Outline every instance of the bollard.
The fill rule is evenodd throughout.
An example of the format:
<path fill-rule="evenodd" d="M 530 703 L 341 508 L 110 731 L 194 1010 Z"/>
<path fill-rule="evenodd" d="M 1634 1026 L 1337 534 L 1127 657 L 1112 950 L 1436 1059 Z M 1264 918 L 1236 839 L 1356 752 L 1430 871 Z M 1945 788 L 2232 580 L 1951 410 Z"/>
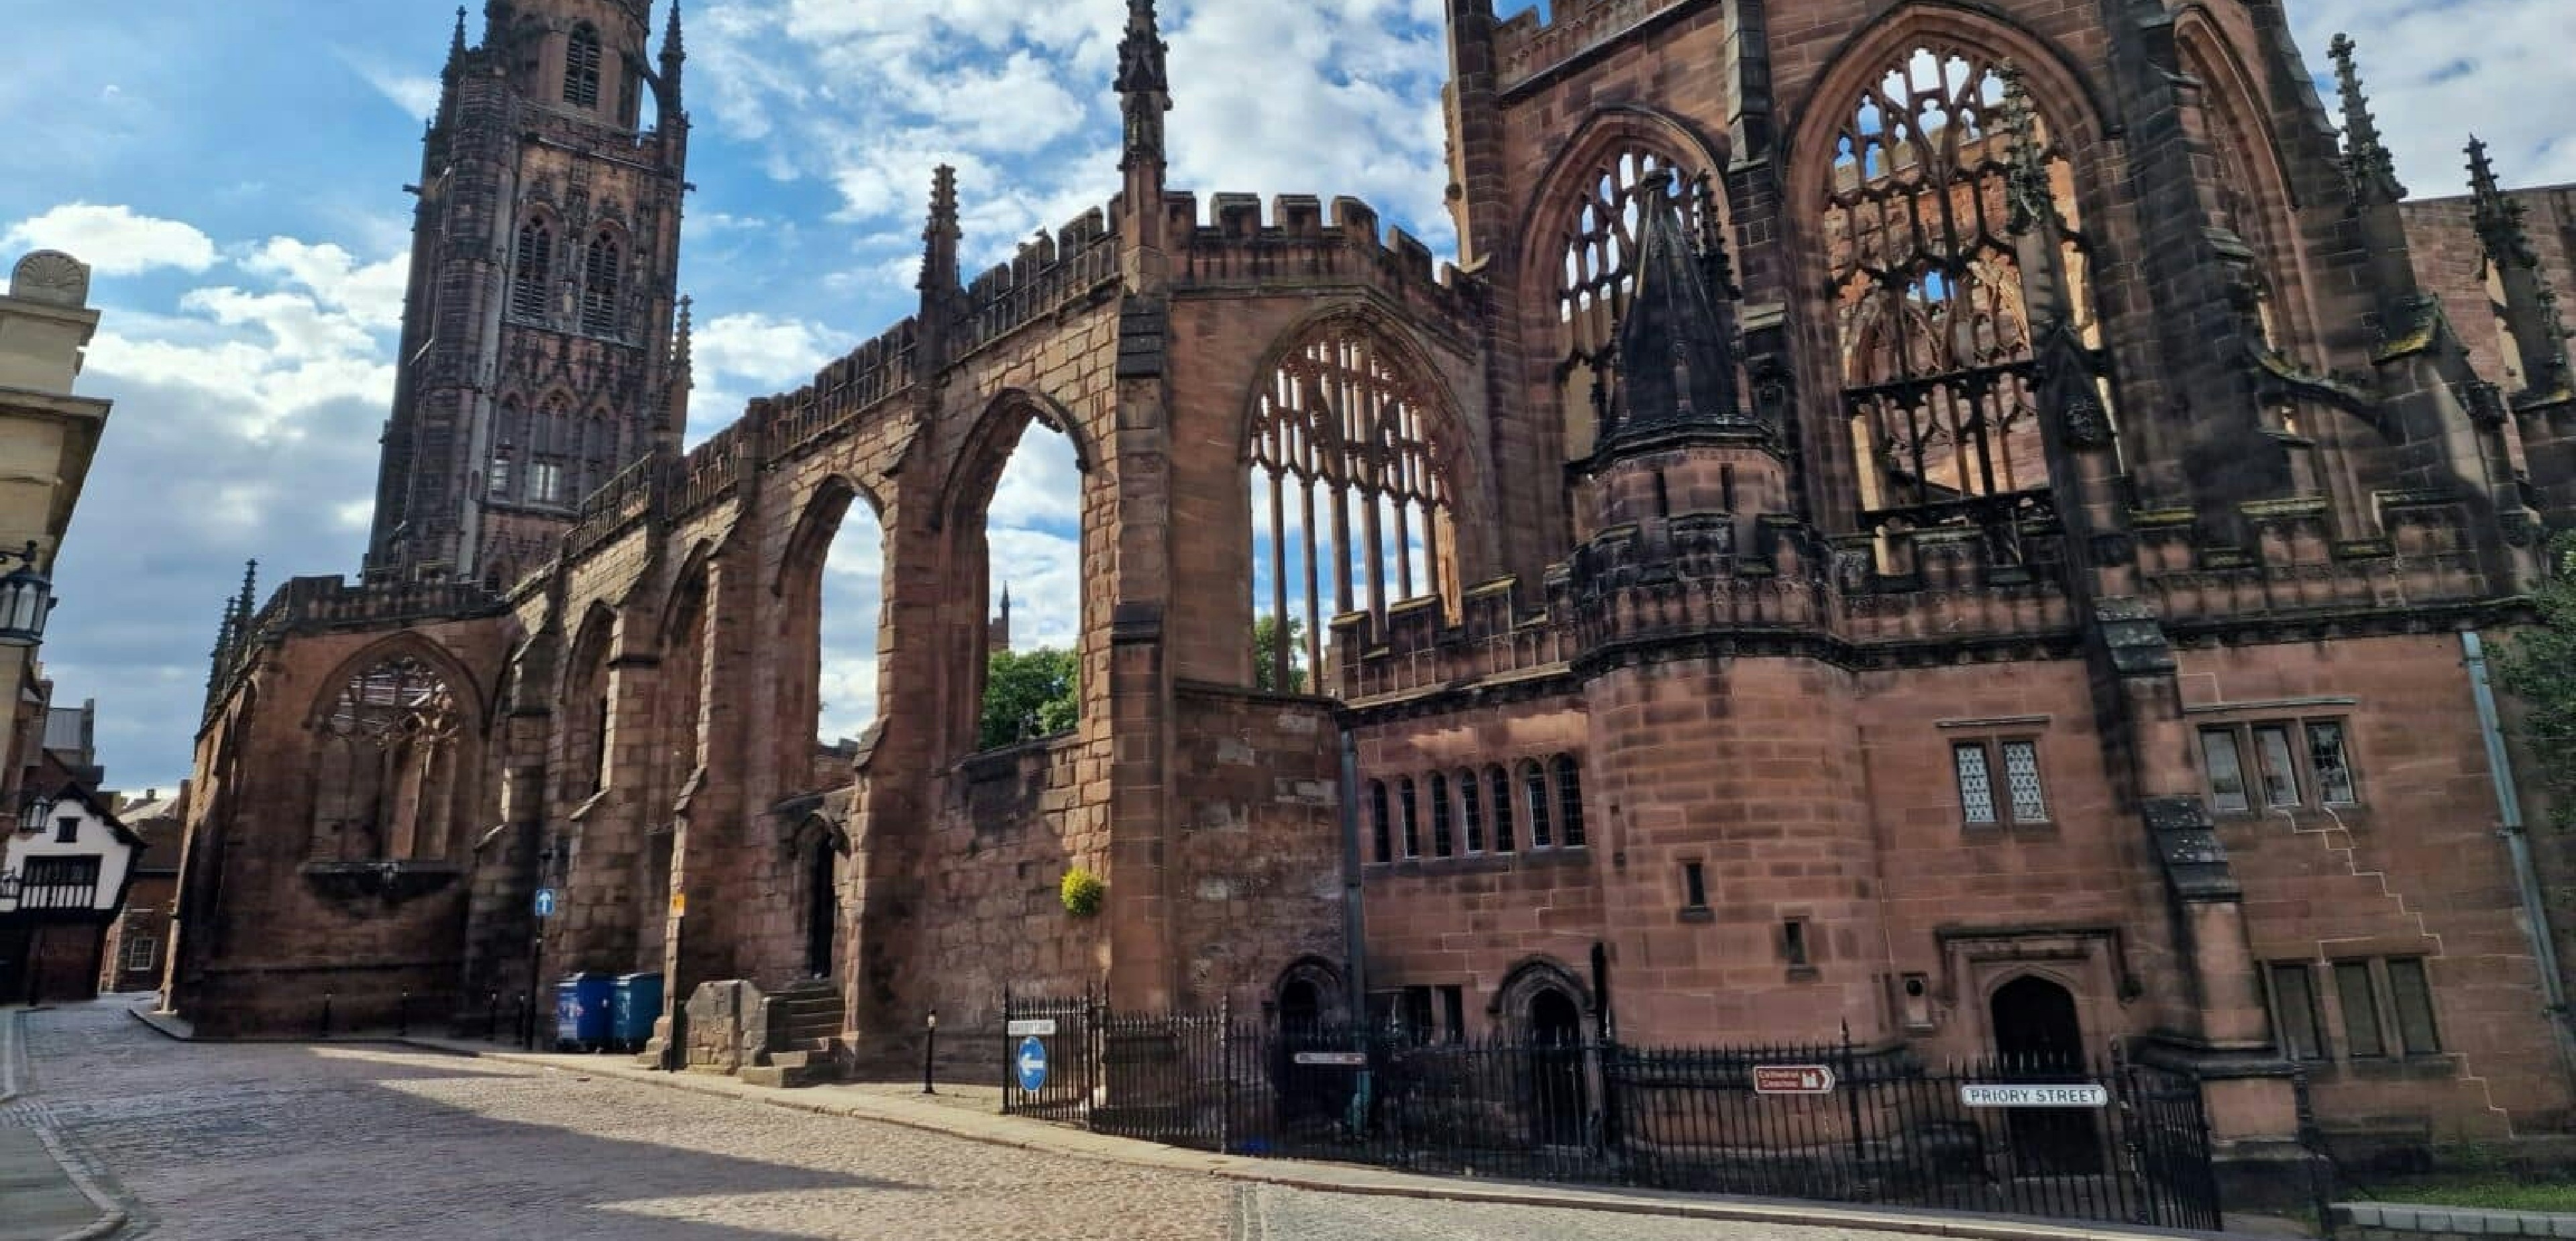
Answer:
<path fill-rule="evenodd" d="M 533 1048 L 533 1030 L 530 1023 L 531 1017 L 529 995 L 523 992 L 518 999 L 516 1017 L 514 1023 L 514 1033 L 524 1048 Z"/>
<path fill-rule="evenodd" d="M 398 993 L 396 1020 L 396 1033 L 398 1038 L 406 1038 L 408 1034 L 408 1018 L 409 998 L 407 989 Z"/>
<path fill-rule="evenodd" d="M 321 1008 L 318 1038 L 329 1039 L 332 1031 L 332 1011 L 333 993 L 326 989 Z"/>
<path fill-rule="evenodd" d="M 929 1010 L 926 1020 L 922 1095 L 935 1095 L 934 1082 L 935 1042 L 938 1023 L 936 1008 Z"/>
<path fill-rule="evenodd" d="M 484 1036 L 486 1042 L 497 1042 L 497 1021 L 499 997 L 497 989 L 493 989 L 488 993 L 487 1010 L 487 1018 Z"/>

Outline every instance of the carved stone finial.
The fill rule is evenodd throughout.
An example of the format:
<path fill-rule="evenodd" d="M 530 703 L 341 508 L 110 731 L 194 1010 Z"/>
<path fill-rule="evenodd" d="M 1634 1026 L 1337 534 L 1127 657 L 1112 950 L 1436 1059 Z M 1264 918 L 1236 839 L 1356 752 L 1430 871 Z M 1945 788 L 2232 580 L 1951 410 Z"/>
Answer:
<path fill-rule="evenodd" d="M 2011 210 L 2009 228 L 2017 235 L 2042 224 L 2062 228 L 2052 187 L 2037 112 L 2028 93 L 2025 74 L 2017 64 L 2007 61 L 1998 68 L 2006 86 L 2001 108 L 2009 145 L 2007 181 Z"/>
<path fill-rule="evenodd" d="M 1139 160 L 1160 162 L 1164 156 L 1164 114 L 1171 110 L 1167 63 L 1168 45 L 1160 36 L 1155 0 L 1129 0 L 1129 21 L 1119 49 L 1119 70 L 1115 86 L 1122 98 L 1124 125 L 1121 169 L 1130 168 Z"/>
<path fill-rule="evenodd" d="M 91 269 L 68 254 L 52 250 L 39 250 L 24 256 L 15 267 L 10 286 L 10 296 L 19 299 L 73 307 L 85 306 L 89 294 Z"/>
<path fill-rule="evenodd" d="M 2329 46 L 2329 55 L 2334 62 L 2346 140 L 2344 160 L 2346 175 L 2356 200 L 2366 204 L 2399 202 L 2408 191 L 2396 178 L 2392 156 L 2385 146 L 2363 91 L 2355 60 L 2356 45 L 2347 35 L 2338 33 Z"/>
<path fill-rule="evenodd" d="M 2525 379 L 2533 392 L 2555 395 L 2576 385 L 2567 350 L 2567 333 L 2554 291 L 2527 234 L 2524 205 L 2500 189 L 2485 143 L 2472 136 L 2466 148 L 2472 193 L 2472 224 L 2503 288 L 2505 324 L 2522 359 Z"/>
<path fill-rule="evenodd" d="M 918 288 L 927 293 L 947 292 L 958 285 L 958 248 L 962 235 L 957 194 L 956 169 L 944 163 L 935 169 L 928 215 L 923 234 L 924 256 Z"/>

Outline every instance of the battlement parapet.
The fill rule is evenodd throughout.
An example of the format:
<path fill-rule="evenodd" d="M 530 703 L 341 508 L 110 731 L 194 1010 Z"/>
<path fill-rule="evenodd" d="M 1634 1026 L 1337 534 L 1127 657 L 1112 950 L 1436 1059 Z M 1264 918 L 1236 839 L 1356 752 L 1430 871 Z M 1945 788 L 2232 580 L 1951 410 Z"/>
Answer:
<path fill-rule="evenodd" d="M 668 457 L 658 451 L 633 462 L 582 503 L 576 522 L 566 535 L 566 560 L 577 559 L 609 541 L 626 528 L 643 521 L 661 508 L 672 466 Z"/>
<path fill-rule="evenodd" d="M 1170 235 L 1189 239 L 1177 274 L 1183 286 L 1236 287 L 1281 282 L 1329 282 L 1367 284 L 1388 288 L 1455 316 L 1469 310 L 1474 283 L 1451 264 L 1438 262 L 1429 246 L 1399 227 L 1382 228 L 1378 211 L 1356 198 L 1336 197 L 1328 209 L 1312 195 L 1277 195 L 1265 216 L 1261 199 L 1255 194 L 1223 192 L 1211 196 L 1208 216 L 1202 220 L 1196 194 L 1175 191 L 1164 197 Z"/>
<path fill-rule="evenodd" d="M 1020 246 L 1012 258 L 984 272 L 967 283 L 956 348 L 963 353 L 1002 337 L 1032 321 L 1090 297 L 1104 285 L 1119 278 L 1118 239 L 1105 211 L 1095 207 L 1051 235 L 1043 232 Z"/>
<path fill-rule="evenodd" d="M 2512 583 L 2495 581 L 2478 530 L 2488 520 L 2463 496 L 2436 490 L 2378 492 L 2373 498 L 2382 535 L 2358 539 L 2338 539 L 2327 499 L 2313 496 L 2243 505 L 2253 537 L 2251 547 L 2211 546 L 2200 541 L 2187 512 L 2131 513 L 2144 592 L 2168 626 L 2203 627 L 2232 622 L 2397 613 L 2412 606 L 2469 602 L 2515 594 Z M 2526 543 L 2539 539 L 2536 528 L 2521 528 Z"/>
<path fill-rule="evenodd" d="M 917 377 L 918 321 L 909 317 L 820 370 L 811 384 L 792 392 L 771 398 L 771 445 L 773 456 L 787 457 L 814 443 L 840 433 L 868 411 L 913 386 Z"/>
<path fill-rule="evenodd" d="M 1494 51 L 1500 88 L 1519 85 L 1653 18 L 1681 6 L 1683 0 L 1554 0 L 1549 17 L 1543 21 L 1537 8 L 1526 9 L 1496 26 Z"/>

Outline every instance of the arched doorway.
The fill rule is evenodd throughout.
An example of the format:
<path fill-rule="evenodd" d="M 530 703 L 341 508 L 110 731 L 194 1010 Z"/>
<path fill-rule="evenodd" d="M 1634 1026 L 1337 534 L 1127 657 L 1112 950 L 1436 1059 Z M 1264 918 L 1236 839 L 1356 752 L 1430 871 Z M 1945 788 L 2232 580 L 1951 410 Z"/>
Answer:
<path fill-rule="evenodd" d="M 816 840 L 811 847 L 807 860 L 806 941 L 805 962 L 807 975 L 828 979 L 833 978 L 840 907 L 836 865 L 837 852 L 826 835 Z"/>
<path fill-rule="evenodd" d="M 1582 1008 L 1571 994 L 1556 986 L 1544 986 L 1531 993 L 1525 1025 L 1529 1044 L 1532 1133 L 1544 1145 L 1573 1145 L 1583 1142 L 1588 1112 L 1588 1094 L 1584 1083 Z"/>
<path fill-rule="evenodd" d="M 2066 987 L 2033 974 L 2011 980 L 1995 991 L 1989 1001 L 1996 1051 L 2006 1078 L 2019 1081 L 2086 1081 L 2087 1057 L 2075 1000 Z M 2014 1108 L 2006 1116 L 2015 1172 L 2025 1175 L 2089 1175 L 2102 1171 L 2099 1119 L 2092 1110 L 2076 1108 Z"/>

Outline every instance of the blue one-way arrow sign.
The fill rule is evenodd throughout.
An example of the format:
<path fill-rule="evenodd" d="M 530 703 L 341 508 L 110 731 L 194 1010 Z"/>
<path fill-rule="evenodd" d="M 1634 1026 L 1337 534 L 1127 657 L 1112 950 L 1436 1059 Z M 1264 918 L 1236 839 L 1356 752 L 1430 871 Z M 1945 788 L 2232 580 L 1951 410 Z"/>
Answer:
<path fill-rule="evenodd" d="M 1042 1089 L 1047 1079 L 1048 1067 L 1047 1055 L 1042 1039 L 1033 1036 L 1022 1039 L 1014 1062 L 1019 1085 L 1024 1092 L 1035 1093 Z"/>
<path fill-rule="evenodd" d="M 542 888 L 536 891 L 533 905 L 535 917 L 539 919 L 549 919 L 555 914 L 557 903 L 557 895 L 554 889 Z"/>

